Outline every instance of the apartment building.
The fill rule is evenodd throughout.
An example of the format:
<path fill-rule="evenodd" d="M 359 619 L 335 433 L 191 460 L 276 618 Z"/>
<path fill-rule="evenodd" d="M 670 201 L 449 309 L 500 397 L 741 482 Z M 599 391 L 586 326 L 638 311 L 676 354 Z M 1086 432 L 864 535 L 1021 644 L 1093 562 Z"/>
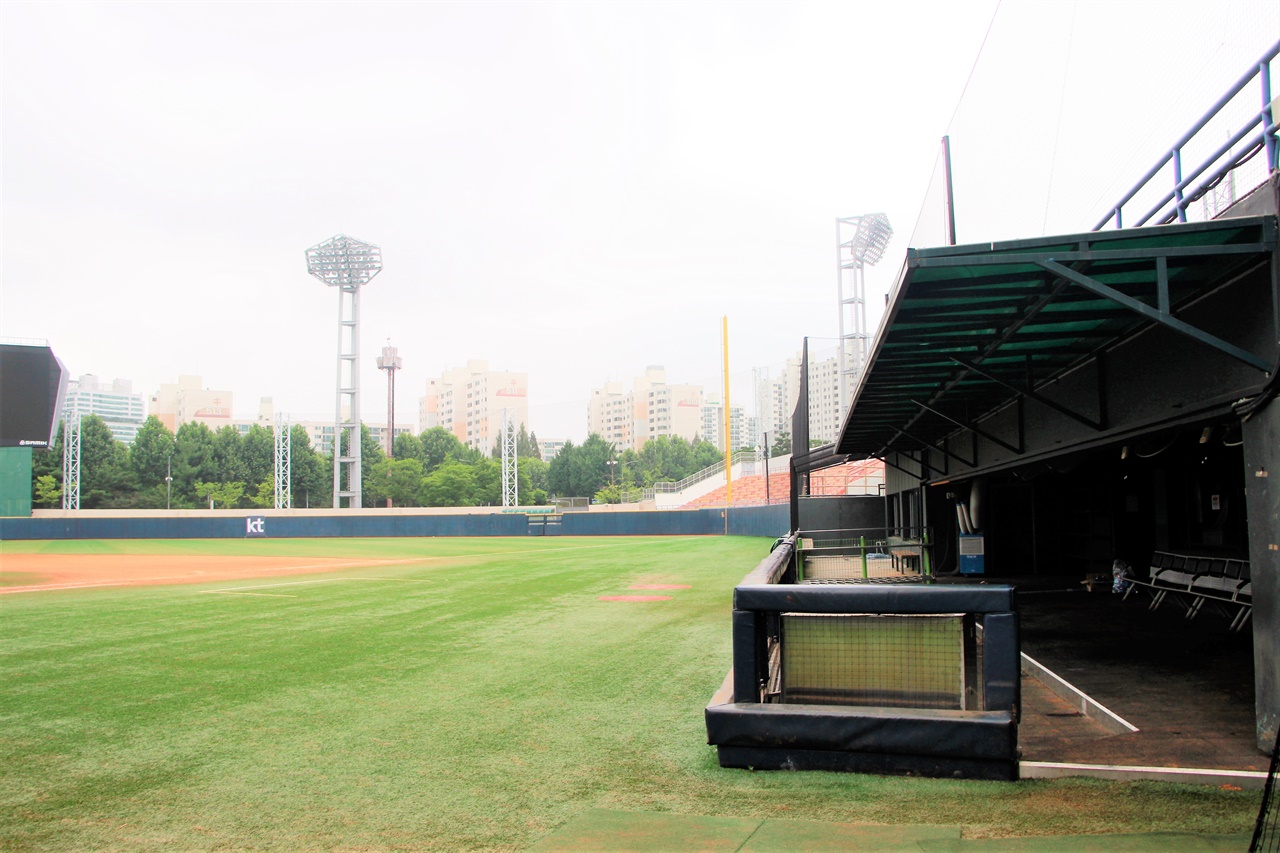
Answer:
<path fill-rule="evenodd" d="M 758 422 L 752 444 L 763 444 L 762 432 L 768 432 L 772 437 L 781 431 L 790 432 L 792 415 L 800 392 L 801 356 L 790 357 L 774 376 L 761 376 L 762 371 L 757 371 Z M 844 414 L 839 403 L 839 361 L 837 355 L 815 356 L 811 353 L 809 364 L 809 423 L 810 439 L 825 443 L 833 441 L 841 424 Z"/>
<path fill-rule="evenodd" d="M 518 427 L 522 423 L 528 425 L 528 374 L 523 372 L 491 371 L 487 360 L 469 360 L 465 367 L 447 370 L 437 379 L 428 380 L 425 395 L 419 399 L 419 426 L 422 431 L 438 426 L 448 429 L 462 442 L 473 449 L 488 453 L 500 436 L 504 409 L 510 409 L 512 421 Z"/>
<path fill-rule="evenodd" d="M 754 447 L 758 444 L 756 418 L 746 416 L 742 407 L 731 405 L 729 425 L 730 431 L 730 448 L 735 451 L 745 448 Z M 708 400 L 702 407 L 702 427 L 699 435 L 705 440 L 712 442 L 723 453 L 725 449 L 723 438 L 723 404 L 717 400 Z"/>
<path fill-rule="evenodd" d="M 228 390 L 218 390 L 203 388 L 202 376 L 180 375 L 177 382 L 172 384 L 161 384 L 160 389 L 151 395 L 148 408 L 150 415 L 154 415 L 169 429 L 175 432 L 184 423 L 195 421 L 204 423 L 214 431 L 232 423 L 233 393 Z"/>
<path fill-rule="evenodd" d="M 96 415 L 106 423 L 116 440 L 132 444 L 146 417 L 146 409 L 143 394 L 132 392 L 131 381 L 117 378 L 109 385 L 102 382 L 94 374 L 85 374 L 69 382 L 63 410 L 65 418 L 72 420 L 92 414 Z"/>
<path fill-rule="evenodd" d="M 664 367 L 649 365 L 643 375 L 635 378 L 629 390 L 620 382 L 610 382 L 592 392 L 588 405 L 588 431 L 599 434 L 619 450 L 630 449 L 638 452 L 651 439 L 661 436 L 680 436 L 690 441 L 701 434 L 703 389 L 698 385 L 668 383 Z"/>

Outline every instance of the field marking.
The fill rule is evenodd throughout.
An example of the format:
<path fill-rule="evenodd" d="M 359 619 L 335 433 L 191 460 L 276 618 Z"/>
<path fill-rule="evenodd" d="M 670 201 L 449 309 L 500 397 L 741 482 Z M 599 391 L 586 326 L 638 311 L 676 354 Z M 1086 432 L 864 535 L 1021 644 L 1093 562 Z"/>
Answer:
<path fill-rule="evenodd" d="M 243 596 L 272 597 L 283 597 L 296 598 L 299 596 L 286 594 L 274 594 L 246 592 L 215 590 L 205 591 L 211 594 L 221 594 Z"/>
<path fill-rule="evenodd" d="M 287 586 L 326 583 L 371 581 L 386 582 L 402 582 L 433 583 L 431 579 L 367 577 L 353 577 L 349 578 L 327 578 L 267 584 L 261 584 L 212 590 L 200 590 L 197 594 L 254 594 L 239 591 Z M 281 596 L 285 597 L 297 597 L 295 596 Z"/>
<path fill-rule="evenodd" d="M 212 590 L 200 590 L 198 594 L 210 594 L 278 587 L 300 585 L 326 583 L 336 582 L 346 579 L 338 578 L 325 578 L 300 581 L 275 583 L 271 584 L 257 584 L 253 585 Z"/>

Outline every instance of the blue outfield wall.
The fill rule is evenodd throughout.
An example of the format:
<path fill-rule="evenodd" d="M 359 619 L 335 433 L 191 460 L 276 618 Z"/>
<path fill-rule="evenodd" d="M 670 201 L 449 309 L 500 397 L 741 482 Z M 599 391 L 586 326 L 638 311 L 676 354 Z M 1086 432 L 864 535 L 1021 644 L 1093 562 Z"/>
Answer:
<path fill-rule="evenodd" d="M 191 539 L 244 538 L 249 534 L 249 519 L 262 519 L 261 536 L 268 538 L 529 536 L 526 515 L 514 513 L 443 515 L 379 515 L 367 510 L 345 515 L 255 515 L 251 510 L 239 515 L 219 515 L 206 518 L 139 516 L 52 518 L 0 518 L 0 540 L 115 539 Z M 725 533 L 725 509 L 703 509 L 690 511 L 567 513 L 563 517 L 561 535 L 713 535 Z M 788 533 L 789 509 L 784 506 L 735 508 L 728 511 L 730 535 L 779 537 Z"/>
<path fill-rule="evenodd" d="M 443 515 L 421 516 L 354 514 L 350 516 L 326 515 L 308 516 L 256 516 L 249 510 L 241 516 L 221 516 L 206 518 L 125 517 L 47 518 L 0 518 L 0 540 L 39 539 L 166 539 L 247 538 L 247 519 L 264 518 L 262 536 L 269 538 L 340 537 L 527 536 L 527 523 L 524 515 Z"/>

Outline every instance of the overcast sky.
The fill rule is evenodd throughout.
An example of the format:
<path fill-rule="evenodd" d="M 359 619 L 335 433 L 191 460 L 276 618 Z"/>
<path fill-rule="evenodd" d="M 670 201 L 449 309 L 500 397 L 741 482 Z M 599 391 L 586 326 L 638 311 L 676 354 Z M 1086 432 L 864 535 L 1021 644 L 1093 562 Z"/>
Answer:
<path fill-rule="evenodd" d="M 340 232 L 382 247 L 385 268 L 361 293 L 363 417 L 385 420 L 385 380 L 373 361 L 388 337 L 401 351 L 397 422 L 415 422 L 426 379 L 475 358 L 530 375 L 530 422 L 540 437 L 584 439 L 589 390 L 663 364 L 670 380 L 720 388 L 722 315 L 728 315 L 734 403 L 748 405 L 751 367 L 778 367 L 809 336 L 832 339 L 838 331 L 834 219 L 884 210 L 897 233 L 883 262 L 867 273 L 872 326 L 911 239 L 943 134 L 951 133 L 961 243 L 1086 230 L 1280 35 L 1280 2 L 598 3 L 74 3 L 6 1 L 0 7 L 3 48 L 3 258 L 0 336 L 47 339 L 73 376 L 125 377 L 144 395 L 186 373 L 234 393 L 236 415 L 252 416 L 262 395 L 297 419 L 333 416 L 338 296 L 306 273 L 304 250 Z M 924 227 L 918 245 L 936 243 Z"/>

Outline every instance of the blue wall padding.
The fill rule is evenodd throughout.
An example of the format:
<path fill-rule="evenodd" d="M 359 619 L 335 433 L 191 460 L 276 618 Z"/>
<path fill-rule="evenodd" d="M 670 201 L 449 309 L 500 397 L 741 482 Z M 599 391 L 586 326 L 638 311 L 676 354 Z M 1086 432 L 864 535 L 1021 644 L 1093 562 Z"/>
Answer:
<path fill-rule="evenodd" d="M 380 515 L 368 510 L 344 514 L 265 516 L 266 538 L 335 537 L 415 537 L 526 536 L 531 532 L 525 515 L 516 513 L 441 515 Z M 246 509 L 242 515 L 212 515 L 208 517 L 156 517 L 140 513 L 136 516 L 49 518 L 0 518 L 0 540 L 65 539 L 159 539 L 244 538 L 246 518 L 262 515 Z M 581 513 L 564 513 L 562 525 L 555 533 L 562 535 L 715 535 L 725 533 L 724 509 Z M 776 537 L 787 534 L 787 508 L 783 506 L 733 508 L 728 511 L 730 534 Z"/>

